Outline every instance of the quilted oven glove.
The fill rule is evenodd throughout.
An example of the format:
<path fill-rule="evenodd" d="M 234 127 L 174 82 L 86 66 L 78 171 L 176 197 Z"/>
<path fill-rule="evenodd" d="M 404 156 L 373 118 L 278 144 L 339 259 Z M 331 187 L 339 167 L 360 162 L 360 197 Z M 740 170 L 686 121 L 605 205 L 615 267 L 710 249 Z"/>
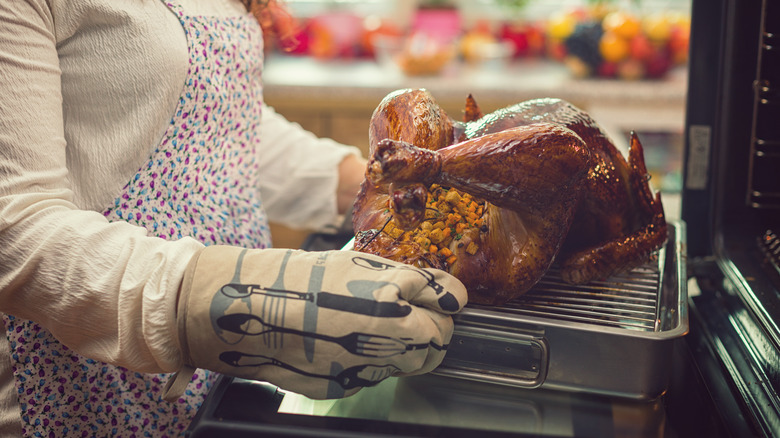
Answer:
<path fill-rule="evenodd" d="M 285 389 L 317 399 L 339 398 L 354 394 L 362 387 L 375 385 L 387 377 L 425 373 L 437 367 L 443 358 L 453 331 L 452 313 L 458 312 L 467 302 L 466 289 L 457 279 L 438 269 L 420 269 L 367 254 L 350 251 L 309 252 L 283 249 L 250 250 L 226 246 L 212 246 L 204 249 L 189 266 L 180 291 L 177 317 L 181 345 L 187 367 L 168 383 L 166 398 L 175 399 L 183 390 L 195 366 L 242 378 L 266 381 Z"/>

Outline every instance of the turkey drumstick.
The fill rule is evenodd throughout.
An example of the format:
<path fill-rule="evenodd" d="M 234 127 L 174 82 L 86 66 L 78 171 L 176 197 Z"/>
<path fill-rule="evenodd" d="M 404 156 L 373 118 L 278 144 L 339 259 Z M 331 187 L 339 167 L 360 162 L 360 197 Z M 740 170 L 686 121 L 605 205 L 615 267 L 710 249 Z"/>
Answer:
<path fill-rule="evenodd" d="M 369 160 L 366 178 L 374 184 L 391 183 L 399 184 L 422 183 L 426 185 L 437 184 L 458 189 L 486 200 L 499 207 L 503 207 L 528 214 L 541 215 L 548 209 L 551 203 L 570 203 L 575 199 L 578 185 L 588 170 L 590 154 L 583 141 L 572 130 L 553 124 L 534 124 L 501 131 L 472 139 L 435 151 L 416 147 L 402 141 L 386 139 L 379 142 Z M 420 226 L 417 222 L 410 227 Z"/>

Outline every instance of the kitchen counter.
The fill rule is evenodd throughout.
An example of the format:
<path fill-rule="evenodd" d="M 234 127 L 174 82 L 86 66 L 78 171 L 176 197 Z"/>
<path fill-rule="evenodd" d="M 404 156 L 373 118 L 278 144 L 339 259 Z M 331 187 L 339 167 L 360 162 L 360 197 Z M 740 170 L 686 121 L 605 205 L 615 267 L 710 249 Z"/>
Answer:
<path fill-rule="evenodd" d="M 485 113 L 524 100 L 543 97 L 555 97 L 567 100 L 589 112 L 608 132 L 625 130 L 681 132 L 683 125 L 688 72 L 684 69 L 673 70 L 664 80 L 631 81 L 574 78 L 562 64 L 546 60 L 528 60 L 513 62 L 502 68 L 479 67 L 460 63 L 453 64 L 436 76 L 407 77 L 395 68 L 369 60 L 343 60 L 323 61 L 312 58 L 275 55 L 268 56 L 264 73 L 266 101 L 284 115 L 321 135 L 325 135 L 360 146 L 366 142 L 368 121 L 373 110 L 383 97 L 393 90 L 408 88 L 426 88 L 449 114 L 457 118 L 462 110 L 467 95 L 471 93 Z M 347 126 L 352 126 L 348 133 L 341 130 Z M 351 134 L 355 130 L 361 134 Z"/>

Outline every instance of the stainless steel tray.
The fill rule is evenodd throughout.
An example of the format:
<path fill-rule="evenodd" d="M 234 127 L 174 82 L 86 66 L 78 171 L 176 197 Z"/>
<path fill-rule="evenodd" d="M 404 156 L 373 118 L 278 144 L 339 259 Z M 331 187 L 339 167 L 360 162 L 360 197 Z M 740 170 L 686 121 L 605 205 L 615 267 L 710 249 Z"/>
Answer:
<path fill-rule="evenodd" d="M 525 388 L 543 388 L 579 391 L 646 400 L 651 400 L 663 395 L 667 388 L 671 370 L 672 343 L 688 332 L 687 281 L 685 266 L 685 231 L 683 222 L 670 222 L 668 243 L 658 252 L 657 259 L 626 274 L 581 286 L 575 286 L 563 283 L 554 267 L 533 289 L 523 296 L 501 307 L 469 305 L 455 317 L 455 332 L 445 359 L 433 373 L 452 377 Z"/>

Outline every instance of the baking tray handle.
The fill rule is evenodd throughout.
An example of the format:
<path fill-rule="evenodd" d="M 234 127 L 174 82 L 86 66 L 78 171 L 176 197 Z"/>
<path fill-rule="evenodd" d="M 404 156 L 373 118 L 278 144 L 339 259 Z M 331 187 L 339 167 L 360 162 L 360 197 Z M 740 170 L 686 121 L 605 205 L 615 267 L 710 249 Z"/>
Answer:
<path fill-rule="evenodd" d="M 481 327 L 469 327 L 468 331 L 458 330 L 457 324 L 447 353 L 441 365 L 432 372 L 436 374 L 478 381 L 528 388 L 536 388 L 543 384 L 547 375 L 549 355 L 548 343 L 540 332 L 529 333 L 500 331 Z"/>

